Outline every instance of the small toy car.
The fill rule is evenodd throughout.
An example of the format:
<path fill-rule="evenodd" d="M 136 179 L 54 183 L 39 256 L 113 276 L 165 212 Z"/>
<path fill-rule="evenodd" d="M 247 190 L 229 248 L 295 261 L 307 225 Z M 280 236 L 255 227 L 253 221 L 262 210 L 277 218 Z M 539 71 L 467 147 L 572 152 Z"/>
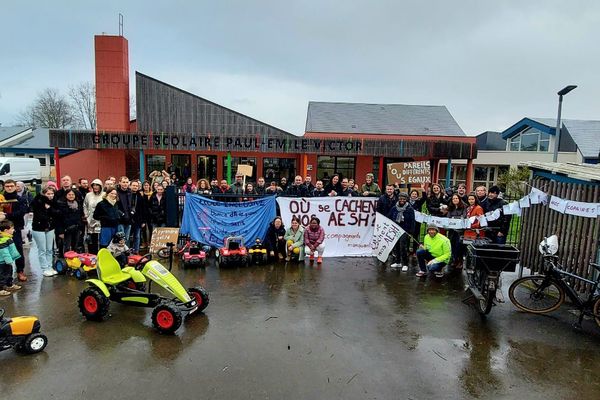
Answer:
<path fill-rule="evenodd" d="M 261 240 L 258 237 L 255 241 L 255 244 L 248 249 L 249 256 L 252 263 L 257 265 L 266 264 L 268 260 L 267 251 L 266 247 L 263 244 Z"/>
<path fill-rule="evenodd" d="M 234 266 L 234 265 L 247 266 L 248 264 L 248 251 L 244 244 L 244 238 L 239 236 L 232 236 L 224 239 L 224 246 L 217 250 L 216 258 L 216 262 L 219 267 Z"/>
<path fill-rule="evenodd" d="M 31 354 L 41 352 L 46 347 L 48 340 L 46 336 L 40 332 L 41 325 L 38 318 L 34 316 L 25 316 L 10 318 L 4 318 L 5 309 L 0 309 L 0 351 L 6 350 L 14 347 L 17 351 Z"/>
<path fill-rule="evenodd" d="M 183 267 L 186 268 L 195 266 L 204 267 L 206 264 L 206 253 L 200 246 L 196 241 L 191 241 L 189 245 L 184 250 L 181 255 L 181 259 L 183 263 Z"/>
<path fill-rule="evenodd" d="M 56 262 L 54 268 L 59 274 L 63 274 L 70 273 L 78 279 L 83 280 L 87 279 L 88 272 L 96 270 L 97 256 L 93 254 L 85 253 L 78 253 L 74 251 L 68 251 L 64 253 L 64 259 L 59 258 Z"/>

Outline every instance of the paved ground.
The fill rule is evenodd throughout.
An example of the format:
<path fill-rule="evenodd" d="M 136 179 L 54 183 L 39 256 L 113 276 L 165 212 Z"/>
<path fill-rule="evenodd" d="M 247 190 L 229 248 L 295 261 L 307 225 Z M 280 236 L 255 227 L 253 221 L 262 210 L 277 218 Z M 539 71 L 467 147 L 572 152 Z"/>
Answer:
<path fill-rule="evenodd" d="M 0 391 L 3 399 L 156 399 L 160 398 L 249 399 L 459 399 L 469 398 L 600 399 L 600 331 L 592 321 L 585 321 L 583 334 L 574 332 L 569 326 L 575 317 L 565 309 L 546 317 L 520 313 L 509 302 L 494 308 L 487 320 L 481 320 L 474 310 L 462 304 L 463 282 L 459 275 L 443 281 L 418 280 L 411 274 L 381 269 L 372 259 L 327 259 L 321 268 L 283 264 L 235 270 L 214 269 L 184 271 L 175 266 L 174 271 L 188 285 L 203 284 L 211 291 L 211 303 L 205 314 L 187 319 L 176 336 L 161 336 L 151 328 L 150 310 L 111 304 L 111 318 L 101 323 L 85 322 L 76 308 L 76 297 L 85 284 L 68 277 L 43 278 L 36 274 L 13 298 L 0 300 L 8 315 L 37 314 L 51 342 L 44 353 L 24 357 L 11 351 L 0 352 Z"/>

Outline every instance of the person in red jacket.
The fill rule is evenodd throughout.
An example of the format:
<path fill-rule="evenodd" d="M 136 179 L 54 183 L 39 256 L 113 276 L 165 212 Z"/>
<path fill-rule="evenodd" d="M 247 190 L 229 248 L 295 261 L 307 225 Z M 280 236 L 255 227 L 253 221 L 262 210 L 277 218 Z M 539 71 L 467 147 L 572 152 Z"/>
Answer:
<path fill-rule="evenodd" d="M 305 253 L 309 254 L 309 258 L 310 262 L 314 262 L 315 252 L 318 253 L 317 263 L 320 264 L 322 263 L 322 256 L 325 248 L 324 244 L 324 240 L 325 236 L 324 229 L 320 225 L 320 220 L 316 216 L 312 216 L 310 220 L 309 227 L 305 230 L 304 235 Z"/>

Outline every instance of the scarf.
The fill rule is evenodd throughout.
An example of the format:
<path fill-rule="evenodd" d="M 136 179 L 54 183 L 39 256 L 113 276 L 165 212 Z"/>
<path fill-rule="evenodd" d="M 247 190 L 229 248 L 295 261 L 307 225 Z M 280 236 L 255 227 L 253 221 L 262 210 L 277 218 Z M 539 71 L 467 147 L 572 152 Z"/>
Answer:
<path fill-rule="evenodd" d="M 72 210 L 76 210 L 78 209 L 78 205 L 77 201 L 67 201 L 68 208 Z"/>
<path fill-rule="evenodd" d="M 404 220 L 404 212 L 408 206 L 409 205 L 408 202 L 403 205 L 405 206 L 400 206 L 398 205 L 400 204 L 396 203 L 395 207 L 398 212 L 396 218 L 396 223 L 401 224 Z"/>
<path fill-rule="evenodd" d="M 106 200 L 113 206 L 115 206 L 117 200 L 115 199 L 116 200 L 112 200 L 107 197 Z"/>

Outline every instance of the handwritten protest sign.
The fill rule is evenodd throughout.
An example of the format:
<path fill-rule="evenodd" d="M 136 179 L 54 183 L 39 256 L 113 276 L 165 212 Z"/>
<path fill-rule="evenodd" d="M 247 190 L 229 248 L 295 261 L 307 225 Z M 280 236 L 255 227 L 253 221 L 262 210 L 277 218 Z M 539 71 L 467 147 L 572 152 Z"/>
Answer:
<path fill-rule="evenodd" d="M 237 175 L 250 176 L 252 176 L 253 170 L 253 166 L 249 165 L 238 165 L 237 172 L 236 176 Z"/>
<path fill-rule="evenodd" d="M 414 162 L 403 162 L 387 164 L 387 175 L 388 183 L 409 184 L 416 184 L 431 183 L 430 161 L 416 161 Z"/>
<path fill-rule="evenodd" d="M 280 197 L 276 199 L 280 207 L 281 215 L 286 228 L 290 225 L 292 216 L 297 216 L 304 227 L 308 226 L 312 214 L 319 218 L 325 233 L 325 248 L 324 257 L 351 256 L 372 256 L 371 244 L 375 222 L 376 206 L 377 199 L 371 198 L 347 197 L 292 198 Z"/>
<path fill-rule="evenodd" d="M 161 249 L 167 246 L 167 243 L 172 243 L 177 244 L 179 233 L 179 228 L 162 227 L 158 227 L 153 229 L 150 247 L 150 253 L 155 254 Z"/>
<path fill-rule="evenodd" d="M 390 219 L 379 213 L 376 213 L 376 218 L 372 245 L 373 253 L 381 262 L 385 262 L 389 256 L 390 253 L 398 240 L 405 232 L 401 227 Z"/>

